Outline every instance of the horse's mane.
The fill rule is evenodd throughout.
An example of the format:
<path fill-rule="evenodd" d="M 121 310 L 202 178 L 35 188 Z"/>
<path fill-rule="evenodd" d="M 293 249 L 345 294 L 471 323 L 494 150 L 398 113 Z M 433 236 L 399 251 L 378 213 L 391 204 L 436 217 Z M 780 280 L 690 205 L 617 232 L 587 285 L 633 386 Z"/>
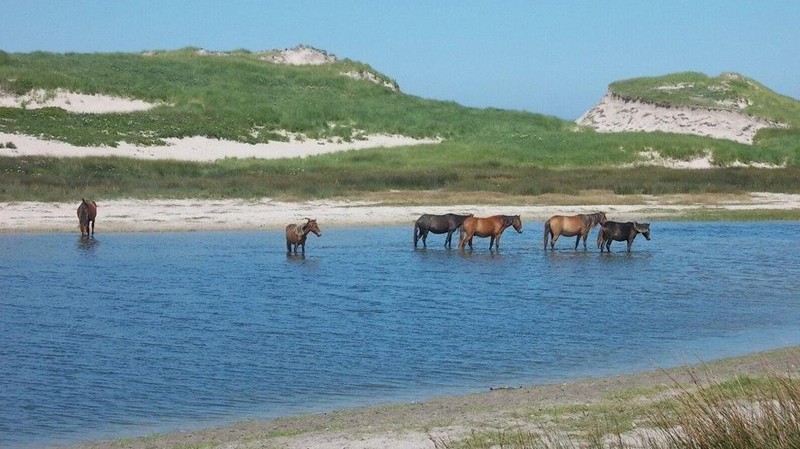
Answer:
<path fill-rule="evenodd" d="M 585 226 L 593 227 L 601 221 L 602 212 L 597 212 L 590 214 L 580 214 L 580 215 Z"/>
<path fill-rule="evenodd" d="M 308 227 L 312 220 L 309 218 L 305 218 L 306 222 L 302 224 L 295 224 L 295 228 L 294 230 L 295 234 L 301 236 L 305 234 Z"/>

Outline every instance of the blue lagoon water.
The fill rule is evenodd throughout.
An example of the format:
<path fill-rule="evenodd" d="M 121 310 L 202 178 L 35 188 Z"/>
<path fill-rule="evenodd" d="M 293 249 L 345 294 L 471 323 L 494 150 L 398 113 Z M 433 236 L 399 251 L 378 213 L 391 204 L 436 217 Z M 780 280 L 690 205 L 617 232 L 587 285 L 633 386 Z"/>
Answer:
<path fill-rule="evenodd" d="M 800 344 L 800 223 L 653 223 L 651 242 L 638 237 L 629 255 L 623 243 L 613 243 L 612 254 L 572 249 L 575 239 L 560 239 L 556 252 L 543 251 L 541 223 L 528 223 L 524 234 L 505 232 L 499 253 L 488 251 L 488 239 L 476 239 L 474 252 L 443 249 L 444 236 L 430 235 L 428 249 L 412 249 L 412 227 L 324 229 L 322 238 L 309 236 L 306 257 L 287 256 L 281 232 L 224 232 L 99 234 L 89 241 L 72 234 L 0 235 L 0 447 L 19 448 L 130 436 L 360 405 L 422 399 L 433 396 L 664 367 Z"/>

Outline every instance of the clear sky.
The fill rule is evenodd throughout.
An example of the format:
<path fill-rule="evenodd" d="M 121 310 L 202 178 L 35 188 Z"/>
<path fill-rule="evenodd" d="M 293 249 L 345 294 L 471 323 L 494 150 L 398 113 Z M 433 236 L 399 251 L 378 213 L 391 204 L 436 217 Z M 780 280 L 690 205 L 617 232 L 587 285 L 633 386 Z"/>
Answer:
<path fill-rule="evenodd" d="M 800 99 L 800 1 L 710 1 L 587 0 L 583 1 L 455 1 L 384 1 L 128 0 L 0 0 L 0 49 L 10 52 L 137 52 L 147 50 L 172 50 L 190 46 L 218 51 L 244 49 L 253 51 L 289 48 L 303 43 L 339 56 L 363 62 L 397 81 L 404 92 L 426 98 L 448 100 L 469 106 L 523 110 L 574 119 L 598 102 L 612 81 L 643 76 L 654 76 L 681 71 L 696 71 L 715 76 L 731 70 L 753 78 L 781 94 Z"/>

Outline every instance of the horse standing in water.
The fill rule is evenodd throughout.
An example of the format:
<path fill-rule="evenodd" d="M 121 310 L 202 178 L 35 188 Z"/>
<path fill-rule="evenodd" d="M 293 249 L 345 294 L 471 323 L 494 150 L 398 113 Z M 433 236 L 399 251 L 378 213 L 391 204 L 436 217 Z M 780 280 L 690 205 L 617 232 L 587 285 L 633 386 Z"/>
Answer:
<path fill-rule="evenodd" d="M 606 221 L 600 228 L 597 239 L 597 245 L 601 250 L 601 254 L 604 249 L 609 252 L 612 241 L 627 241 L 627 252 L 631 251 L 632 244 L 635 238 L 638 234 L 642 234 L 649 242 L 650 238 L 650 232 L 649 223 L 628 222 L 624 223 L 611 221 Z"/>
<path fill-rule="evenodd" d="M 287 253 L 291 253 L 293 249 L 294 254 L 297 254 L 298 245 L 304 255 L 305 249 L 305 244 L 308 234 L 312 232 L 319 237 L 321 236 L 321 231 L 317 224 L 316 219 L 305 218 L 306 222 L 305 224 L 290 224 L 286 226 L 286 239 Z"/>
<path fill-rule="evenodd" d="M 93 236 L 94 232 L 95 220 L 97 212 L 97 206 L 95 201 L 88 201 L 83 199 L 77 210 L 77 215 L 79 219 L 79 224 L 82 237 L 83 236 Z M 89 229 L 91 224 L 91 230 Z"/>
<path fill-rule="evenodd" d="M 440 234 L 447 233 L 444 246 L 447 247 L 452 247 L 452 234 L 462 226 L 466 218 L 474 216 L 473 214 L 463 215 L 449 213 L 442 215 L 424 214 L 417 219 L 414 226 L 414 247 L 416 248 L 420 237 L 424 247 L 427 247 L 426 242 L 427 236 L 429 232 L 436 234 Z"/>
<path fill-rule="evenodd" d="M 575 249 L 577 250 L 580 240 L 583 239 L 584 250 L 587 250 L 587 237 L 591 230 L 598 224 L 602 224 L 606 222 L 606 216 L 604 212 L 598 212 L 591 214 L 581 214 L 570 216 L 554 215 L 544 223 L 544 249 L 547 249 L 548 240 L 552 239 L 550 243 L 551 249 L 554 249 L 556 242 L 561 235 L 569 237 L 576 236 Z"/>
<path fill-rule="evenodd" d="M 490 237 L 490 251 L 493 245 L 499 250 L 499 245 L 500 237 L 506 228 L 512 226 L 518 233 L 522 233 L 522 223 L 519 215 L 510 216 L 508 215 L 497 215 L 483 218 L 477 217 L 468 217 L 464 221 L 460 231 L 459 248 L 463 249 L 465 244 L 469 244 L 471 250 L 473 247 L 472 242 L 473 236 L 484 237 Z"/>

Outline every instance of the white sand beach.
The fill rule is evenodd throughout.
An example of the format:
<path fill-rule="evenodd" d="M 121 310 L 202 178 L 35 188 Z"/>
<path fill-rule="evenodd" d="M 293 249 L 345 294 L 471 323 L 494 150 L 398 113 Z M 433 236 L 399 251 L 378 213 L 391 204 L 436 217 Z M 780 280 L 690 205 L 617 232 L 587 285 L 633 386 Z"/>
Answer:
<path fill-rule="evenodd" d="M 322 228 L 360 226 L 411 225 L 422 213 L 473 213 L 478 217 L 498 214 L 521 215 L 524 226 L 543 221 L 555 214 L 572 214 L 605 211 L 611 219 L 618 221 L 645 221 L 667 219 L 686 211 L 713 208 L 724 210 L 788 210 L 800 208 L 800 195 L 764 193 L 754 193 L 740 198 L 714 205 L 702 204 L 671 204 L 658 198 L 652 198 L 642 204 L 591 204 L 570 206 L 560 205 L 522 205 L 518 206 L 465 204 L 442 206 L 400 206 L 364 201 L 331 201 L 283 202 L 267 198 L 256 200 L 210 200 L 188 199 L 146 200 L 131 199 L 98 201 L 97 232 L 130 232 L 253 230 L 280 230 L 287 224 L 297 222 L 306 217 L 317 219 Z M 78 232 L 77 209 L 81 199 L 71 203 L 21 202 L 0 203 L 0 232 L 12 233 L 27 232 Z"/>

